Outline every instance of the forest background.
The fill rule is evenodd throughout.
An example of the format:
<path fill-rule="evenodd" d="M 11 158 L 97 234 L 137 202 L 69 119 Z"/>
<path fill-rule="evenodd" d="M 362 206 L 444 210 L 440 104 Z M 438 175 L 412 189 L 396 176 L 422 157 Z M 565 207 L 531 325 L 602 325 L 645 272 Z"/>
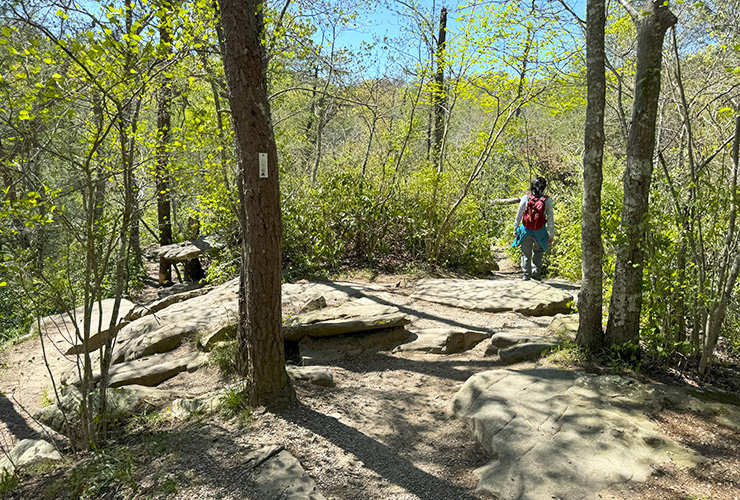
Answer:
<path fill-rule="evenodd" d="M 548 274 L 574 280 L 581 278 L 581 218 L 586 82 L 582 4 L 537 0 L 474 2 L 443 8 L 437 3 L 397 1 L 382 6 L 393 14 L 399 32 L 347 44 L 347 32 L 378 23 L 374 3 L 288 1 L 264 5 L 269 103 L 278 150 L 283 230 L 283 273 L 286 280 L 363 268 L 392 273 L 443 271 L 485 275 L 493 247 L 510 245 L 515 207 L 504 201 L 524 193 L 535 174 L 550 179 L 549 193 L 556 201 L 557 243 L 547 257 Z M 239 274 L 238 179 L 226 81 L 222 61 L 223 40 L 213 5 L 206 1 L 38 2 L 24 0 L 0 6 L 0 164 L 3 188 L 1 217 L 0 341 L 7 341 L 27 332 L 34 318 L 65 310 L 135 290 L 145 277 L 142 248 L 208 235 L 219 242 L 220 250 L 209 263 L 207 279 L 218 283 Z M 641 247 L 645 252 L 640 343 L 647 351 L 680 365 L 706 349 L 708 318 L 728 296 L 719 343 L 724 350 L 739 351 L 740 303 L 726 291 L 737 249 L 737 165 L 731 160 L 736 118 L 740 111 L 740 1 L 677 2 L 670 7 L 679 20 L 665 38 L 651 200 Z M 637 37 L 634 21 L 617 1 L 607 9 L 607 87 L 601 223 L 604 247 L 603 288 L 607 305 L 617 248 L 621 240 L 622 183 L 634 88 Z M 160 268 L 160 282 L 172 280 L 171 268 Z"/>

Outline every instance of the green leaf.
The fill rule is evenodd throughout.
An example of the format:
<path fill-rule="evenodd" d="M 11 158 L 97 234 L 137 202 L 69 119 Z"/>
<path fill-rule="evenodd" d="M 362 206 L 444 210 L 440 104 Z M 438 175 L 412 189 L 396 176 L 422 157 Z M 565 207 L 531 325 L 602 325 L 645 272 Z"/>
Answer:
<path fill-rule="evenodd" d="M 729 107 L 724 107 L 720 109 L 719 109 L 717 113 L 719 118 L 731 118 L 733 115 L 733 109 Z"/>
<path fill-rule="evenodd" d="M 11 28 L 7 26 L 3 26 L 2 28 L 2 32 L 5 37 L 10 37 L 12 34 L 12 30 Z"/>

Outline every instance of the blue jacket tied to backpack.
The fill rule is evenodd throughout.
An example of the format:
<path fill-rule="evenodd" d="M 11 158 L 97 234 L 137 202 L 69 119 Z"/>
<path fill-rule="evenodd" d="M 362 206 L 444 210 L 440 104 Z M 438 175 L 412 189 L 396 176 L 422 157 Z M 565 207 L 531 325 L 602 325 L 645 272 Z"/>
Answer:
<path fill-rule="evenodd" d="M 555 237 L 555 227 L 553 211 L 553 202 L 548 196 L 545 200 L 545 216 L 546 222 L 544 226 L 539 229 L 527 229 L 522 222 L 528 204 L 530 200 L 531 194 L 527 194 L 522 197 L 520 202 L 515 222 L 515 237 L 511 247 L 519 247 L 526 236 L 531 235 L 545 252 L 549 246 L 549 239 Z"/>

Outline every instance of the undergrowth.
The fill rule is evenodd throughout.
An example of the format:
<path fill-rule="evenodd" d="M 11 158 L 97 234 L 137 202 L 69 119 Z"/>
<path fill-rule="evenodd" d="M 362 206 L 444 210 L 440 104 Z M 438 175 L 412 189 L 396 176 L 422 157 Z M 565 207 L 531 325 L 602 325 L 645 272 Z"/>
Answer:
<path fill-rule="evenodd" d="M 245 425 L 250 422 L 252 416 L 250 407 L 244 390 L 237 388 L 230 389 L 220 398 L 219 403 L 223 417 L 228 420 L 237 418 L 239 425 Z"/>
<path fill-rule="evenodd" d="M 5 498 L 9 494 L 13 492 L 19 483 L 19 479 L 17 474 L 8 472 L 0 472 L 0 497 Z"/>

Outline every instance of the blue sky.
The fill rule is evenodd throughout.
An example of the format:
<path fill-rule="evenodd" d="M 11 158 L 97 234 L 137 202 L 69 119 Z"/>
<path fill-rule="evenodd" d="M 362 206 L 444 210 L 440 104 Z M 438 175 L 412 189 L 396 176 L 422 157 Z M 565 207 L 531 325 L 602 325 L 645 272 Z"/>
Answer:
<path fill-rule="evenodd" d="M 403 9 L 403 5 L 391 2 L 388 7 L 377 2 L 371 12 L 360 12 L 356 22 L 356 28 L 348 27 L 341 32 L 340 39 L 342 43 L 351 46 L 359 46 L 362 41 L 369 43 L 384 37 L 394 38 L 400 35 L 402 25 L 408 22 L 391 9 Z M 456 18 L 466 9 L 462 6 L 451 2 L 441 2 L 437 0 L 420 0 L 419 4 L 427 16 L 431 18 L 434 11 L 433 17 L 437 22 L 441 6 L 448 8 L 448 29 L 453 32 L 457 26 Z M 585 8 L 586 0 L 566 0 L 568 4 L 581 18 L 585 19 Z M 541 2 L 546 1 L 554 4 L 558 3 L 557 0 L 537 0 Z"/>
<path fill-rule="evenodd" d="M 367 9 L 358 11 L 358 16 L 352 20 L 350 25 L 336 25 L 333 32 L 329 26 L 323 26 L 323 30 L 328 39 L 335 37 L 337 46 L 349 48 L 357 52 L 363 44 L 378 43 L 372 51 L 377 65 L 384 65 L 389 56 L 413 58 L 418 48 L 413 46 L 414 42 L 419 43 L 419 38 L 408 39 L 399 44 L 398 41 L 403 39 L 404 27 L 412 24 L 412 17 L 407 14 L 402 16 L 399 11 L 409 11 L 403 6 L 412 0 L 388 0 L 387 4 L 377 0 Z M 453 36 L 460 25 L 456 20 L 465 9 L 456 2 L 433 0 L 417 0 L 422 15 L 417 15 L 416 20 L 424 17 L 435 22 L 435 37 L 441 6 L 448 8 L 448 39 Z M 576 14 L 585 19 L 585 8 L 586 0 L 565 0 Z M 548 3 L 552 5 L 559 5 L 558 0 L 537 0 L 538 3 Z M 478 3 L 488 1 L 498 2 L 502 0 L 482 0 Z M 571 15 L 563 13 L 563 16 L 572 19 Z M 317 34 L 316 41 L 320 43 L 320 34 Z M 388 43 L 383 43 L 386 36 Z"/>

